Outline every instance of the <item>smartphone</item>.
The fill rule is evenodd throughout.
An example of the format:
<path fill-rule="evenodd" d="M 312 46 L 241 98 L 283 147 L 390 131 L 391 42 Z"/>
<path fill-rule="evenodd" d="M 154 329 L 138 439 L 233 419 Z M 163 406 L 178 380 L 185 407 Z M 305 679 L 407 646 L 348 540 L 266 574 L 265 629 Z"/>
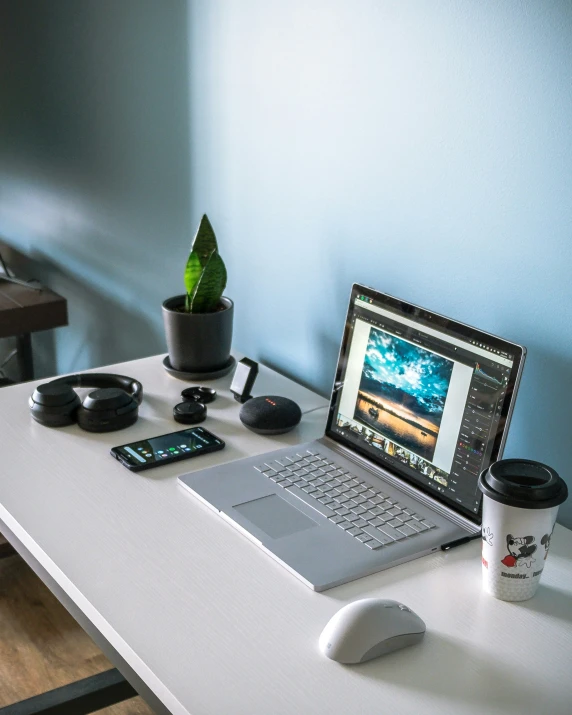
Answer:
<path fill-rule="evenodd" d="M 224 441 L 200 426 L 190 428 L 115 447 L 110 450 L 112 456 L 132 471 L 139 471 L 183 460 L 203 454 L 221 450 L 225 447 Z"/>

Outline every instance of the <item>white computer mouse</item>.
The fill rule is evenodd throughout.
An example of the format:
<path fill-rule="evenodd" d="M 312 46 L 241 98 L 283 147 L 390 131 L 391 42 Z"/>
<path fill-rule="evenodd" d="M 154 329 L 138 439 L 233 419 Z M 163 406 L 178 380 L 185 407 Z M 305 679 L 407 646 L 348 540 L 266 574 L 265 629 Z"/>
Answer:
<path fill-rule="evenodd" d="M 373 598 L 354 601 L 340 609 L 330 620 L 322 632 L 319 642 L 320 649 L 327 657 L 344 664 L 361 663 L 416 643 L 422 639 L 426 630 L 424 621 L 406 606 L 396 601 Z"/>

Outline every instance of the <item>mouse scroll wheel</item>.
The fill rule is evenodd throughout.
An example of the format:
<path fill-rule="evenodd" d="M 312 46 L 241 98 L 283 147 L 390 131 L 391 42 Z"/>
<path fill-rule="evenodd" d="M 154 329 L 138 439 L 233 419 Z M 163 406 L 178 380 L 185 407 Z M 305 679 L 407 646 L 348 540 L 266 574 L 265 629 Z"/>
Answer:
<path fill-rule="evenodd" d="M 399 604 L 399 608 L 400 610 L 410 612 L 410 609 L 406 606 L 402 604 Z"/>

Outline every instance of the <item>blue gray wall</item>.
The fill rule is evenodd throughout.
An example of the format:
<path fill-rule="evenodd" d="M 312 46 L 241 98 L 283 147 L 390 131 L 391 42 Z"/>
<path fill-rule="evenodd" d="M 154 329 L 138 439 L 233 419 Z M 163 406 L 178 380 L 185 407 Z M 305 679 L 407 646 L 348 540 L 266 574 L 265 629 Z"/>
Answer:
<path fill-rule="evenodd" d="M 51 344 L 37 340 L 44 369 L 70 370 L 164 351 L 159 303 L 181 289 L 181 270 L 192 232 L 202 212 L 209 213 L 230 272 L 228 292 L 236 301 L 235 345 L 240 349 L 324 393 L 329 390 L 350 286 L 355 279 L 527 345 L 529 355 L 506 454 L 540 459 L 556 467 L 571 485 L 572 291 L 569 275 L 572 264 L 572 5 L 569 1 L 500 3 L 477 0 L 198 0 L 165 2 L 146 0 L 51 1 L 12 0 L 2 3 L 0 234 L 38 259 L 38 268 L 70 301 L 70 327 L 57 332 L 54 366 Z M 572 526 L 572 499 L 560 519 Z"/>
<path fill-rule="evenodd" d="M 165 350 L 160 310 L 162 299 L 182 291 L 182 269 L 191 233 L 190 174 L 188 10 L 185 3 L 154 0 L 3 0 L 0 9 L 0 238 L 15 244 L 34 258 L 32 272 L 68 298 L 70 327 L 58 330 L 54 342 L 48 335 L 34 337 L 38 373 L 67 372 L 155 353 Z"/>

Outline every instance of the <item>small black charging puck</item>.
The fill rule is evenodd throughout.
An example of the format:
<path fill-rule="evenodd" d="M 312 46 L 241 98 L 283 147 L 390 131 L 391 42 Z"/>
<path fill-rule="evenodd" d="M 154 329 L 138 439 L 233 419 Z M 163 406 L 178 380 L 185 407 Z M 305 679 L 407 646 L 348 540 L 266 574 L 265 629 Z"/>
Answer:
<path fill-rule="evenodd" d="M 205 405 L 199 402 L 193 402 L 183 402 L 176 405 L 173 409 L 173 416 L 176 422 L 187 424 L 197 424 L 202 422 L 206 419 L 207 413 L 207 409 Z"/>
<path fill-rule="evenodd" d="M 191 401 L 199 402 L 206 404 L 213 402 L 216 398 L 217 394 L 213 388 L 201 386 L 194 386 L 186 389 L 181 392 L 181 396 L 184 402 L 193 402 Z"/>

